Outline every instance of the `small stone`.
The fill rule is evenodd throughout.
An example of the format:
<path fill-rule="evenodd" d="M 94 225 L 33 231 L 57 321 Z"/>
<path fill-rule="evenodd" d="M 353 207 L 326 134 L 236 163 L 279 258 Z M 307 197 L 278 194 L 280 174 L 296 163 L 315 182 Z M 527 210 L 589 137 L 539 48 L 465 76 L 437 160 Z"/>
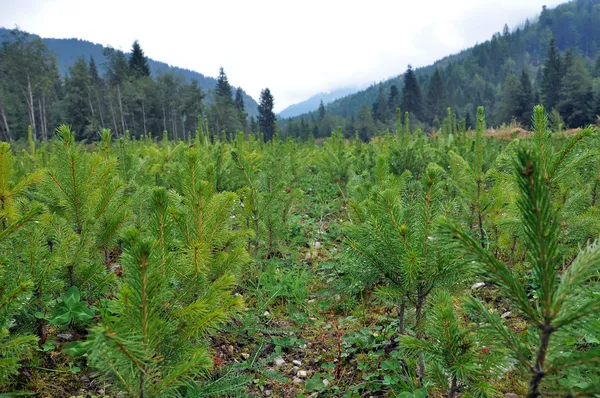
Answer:
<path fill-rule="evenodd" d="M 293 360 L 293 364 L 297 366 L 301 366 L 301 361 L 297 360 Z"/>
<path fill-rule="evenodd" d="M 323 379 L 322 381 L 325 387 L 326 385 L 326 388 L 329 384 L 329 380 L 327 379 Z"/>
<path fill-rule="evenodd" d="M 303 381 L 303 380 L 297 377 L 294 377 L 292 381 L 294 383 L 302 383 Z"/>
<path fill-rule="evenodd" d="M 274 364 L 276 368 L 283 366 L 284 363 L 285 365 L 285 360 L 283 358 L 279 357 L 278 357 L 274 359 Z"/>
<path fill-rule="evenodd" d="M 481 288 L 485 286 L 485 283 L 483 282 L 479 282 L 472 285 L 471 290 L 476 290 Z"/>
<path fill-rule="evenodd" d="M 505 398 L 518 398 L 520 397 L 516 394 L 512 393 L 506 393 L 505 396 Z"/>
<path fill-rule="evenodd" d="M 57 336 L 58 340 L 63 341 L 70 341 L 73 337 L 73 335 L 68 333 L 64 333 L 62 334 L 58 334 Z"/>
<path fill-rule="evenodd" d="M 233 345 L 229 345 L 227 348 L 227 351 L 231 357 L 232 355 L 233 357 L 234 349 Z"/>
<path fill-rule="evenodd" d="M 251 356 L 247 353 L 241 353 L 241 357 L 246 360 Z"/>
<path fill-rule="evenodd" d="M 81 377 L 81 381 L 88 383 L 90 381 L 88 377 L 84 375 L 84 376 Z"/>
<path fill-rule="evenodd" d="M 512 313 L 509 311 L 506 312 L 501 315 L 501 319 L 503 319 L 511 317 Z"/>
<path fill-rule="evenodd" d="M 267 397 L 271 395 L 271 390 L 265 390 L 264 393 L 266 397 L 267 395 Z"/>
<path fill-rule="evenodd" d="M 300 370 L 299 372 L 298 370 L 297 376 L 300 378 L 305 379 L 307 376 L 307 372 L 304 370 Z"/>
<path fill-rule="evenodd" d="M 265 311 L 263 315 L 263 316 L 267 317 L 270 316 L 270 312 L 269 311 Z"/>
<path fill-rule="evenodd" d="M 314 245 L 315 249 L 320 249 L 321 247 L 321 243 L 320 241 L 316 241 Z"/>

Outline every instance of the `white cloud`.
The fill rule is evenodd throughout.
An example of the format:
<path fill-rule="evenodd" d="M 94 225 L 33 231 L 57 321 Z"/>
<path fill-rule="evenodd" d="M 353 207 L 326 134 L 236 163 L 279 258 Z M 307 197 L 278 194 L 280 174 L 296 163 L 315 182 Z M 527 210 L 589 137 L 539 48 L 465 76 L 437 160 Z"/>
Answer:
<path fill-rule="evenodd" d="M 268 86 L 273 93 L 278 111 L 315 93 L 349 85 L 364 85 L 402 73 L 408 64 L 424 66 L 442 57 L 488 39 L 506 23 L 513 26 L 539 13 L 543 5 L 554 6 L 562 0 L 421 0 L 371 0 L 367 2 L 351 0 L 307 0 L 294 2 L 283 0 L 228 0 L 196 1 L 174 0 L 165 1 L 121 0 L 87 1 L 75 0 L 0 0 L 0 25 L 7 27 L 18 25 L 23 29 L 42 36 L 64 38 L 77 37 L 128 51 L 134 39 L 139 39 L 146 54 L 152 58 L 214 76 L 222 64 L 233 85 L 241 86 L 256 99 L 261 89 Z"/>

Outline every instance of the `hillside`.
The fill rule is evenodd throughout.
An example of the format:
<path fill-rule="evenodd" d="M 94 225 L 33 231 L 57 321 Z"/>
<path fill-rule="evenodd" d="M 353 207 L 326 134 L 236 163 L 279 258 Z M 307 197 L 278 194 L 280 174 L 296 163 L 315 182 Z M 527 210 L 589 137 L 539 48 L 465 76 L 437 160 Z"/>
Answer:
<path fill-rule="evenodd" d="M 78 57 L 83 56 L 86 60 L 93 56 L 102 74 L 105 70 L 106 59 L 103 53 L 106 46 L 75 38 L 69 39 L 41 38 L 43 42 L 52 52 L 56 58 L 58 68 L 60 75 L 66 75 L 69 69 L 76 61 Z M 148 63 L 153 77 L 168 71 L 183 77 L 188 83 L 195 79 L 202 90 L 207 93 L 215 88 L 217 82 L 216 78 L 210 76 L 206 76 L 198 72 L 170 65 L 166 63 L 148 58 Z M 258 103 L 250 96 L 243 91 L 244 104 L 250 116 L 256 116 Z M 0 38 L 4 37 L 8 31 L 7 29 L 0 27 Z M 211 101 L 210 95 L 207 101 Z M 39 37 L 33 33 L 32 36 Z"/>
<path fill-rule="evenodd" d="M 412 91 L 404 93 L 404 73 L 363 90 L 332 102 L 326 106 L 329 119 L 322 123 L 333 126 L 341 125 L 349 136 L 358 131 L 363 137 L 371 136 L 378 130 L 394 128 L 396 107 L 410 111 L 414 126 L 426 129 L 439 128 L 446 114 L 446 108 L 451 107 L 459 121 L 465 119 L 468 124 L 474 120 L 477 106 L 485 106 L 488 125 L 496 126 L 516 120 L 525 125 L 529 124 L 531 107 L 536 103 L 542 103 L 550 110 L 556 109 L 555 119 L 562 117 L 561 124 L 576 127 L 596 121 L 595 114 L 600 113 L 600 64 L 598 53 L 600 46 L 600 0 L 574 0 L 550 9 L 544 6 L 540 13 L 512 31 L 506 26 L 489 40 L 456 54 L 447 56 L 431 65 L 414 69 L 416 86 Z M 557 58 L 557 82 L 548 82 L 547 87 L 555 86 L 559 92 L 555 94 L 544 92 L 544 67 L 553 39 L 559 54 Z M 313 121 L 316 117 L 308 113 L 296 118 L 299 123 L 292 123 L 291 133 L 304 135 L 318 131 L 322 135 L 328 135 L 330 130 Z M 583 108 L 584 117 L 573 116 L 576 105 Z M 392 85 L 400 92 L 394 103 L 391 97 Z M 528 98 L 518 98 L 523 92 Z M 385 110 L 377 113 L 376 107 Z M 407 107 L 406 101 L 414 103 Z M 437 71 L 436 79 L 431 79 Z"/>
<path fill-rule="evenodd" d="M 277 115 L 281 118 L 288 118 L 298 116 L 302 114 L 317 110 L 321 101 L 326 105 L 336 100 L 355 93 L 359 90 L 359 88 L 351 87 L 347 87 L 326 93 L 318 93 L 303 101 L 289 106 L 283 110 Z"/>

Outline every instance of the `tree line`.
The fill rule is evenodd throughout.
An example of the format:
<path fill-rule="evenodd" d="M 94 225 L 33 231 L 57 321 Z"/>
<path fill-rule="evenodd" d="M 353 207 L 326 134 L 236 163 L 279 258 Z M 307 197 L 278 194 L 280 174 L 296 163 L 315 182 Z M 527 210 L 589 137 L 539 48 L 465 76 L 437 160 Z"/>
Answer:
<path fill-rule="evenodd" d="M 79 57 L 64 77 L 59 75 L 56 60 L 42 40 L 14 28 L 2 43 L 0 49 L 0 139 L 8 141 L 27 137 L 29 128 L 34 139 L 46 140 L 52 136 L 55 128 L 62 123 L 70 123 L 78 140 L 99 140 L 101 128 L 109 128 L 119 136 L 128 131 L 131 136 L 159 135 L 165 130 L 171 139 L 186 139 L 200 124 L 212 134 L 237 131 L 252 132 L 263 131 L 266 139 L 274 134 L 275 117 L 273 111 L 273 97 L 266 88 L 261 95 L 262 102 L 258 119 L 249 118 L 244 106 L 242 88 L 232 88 L 222 67 L 214 91 L 206 92 L 200 88 L 197 81 L 192 79 L 189 83 L 179 74 L 167 72 L 151 76 L 148 60 L 138 41 L 134 42 L 129 56 L 119 50 L 107 48 L 103 52 L 107 62 L 100 67 L 93 58 Z"/>

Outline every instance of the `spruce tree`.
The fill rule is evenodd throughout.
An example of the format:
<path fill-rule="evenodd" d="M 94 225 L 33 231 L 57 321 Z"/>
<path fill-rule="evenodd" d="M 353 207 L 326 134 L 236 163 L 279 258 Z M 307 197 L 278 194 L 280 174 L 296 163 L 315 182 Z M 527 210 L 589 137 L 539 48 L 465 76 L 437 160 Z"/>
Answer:
<path fill-rule="evenodd" d="M 595 119 L 594 110 L 594 98 L 592 86 L 592 80 L 584 60 L 579 57 L 573 58 L 567 71 L 562 81 L 562 94 L 561 101 L 558 106 L 559 112 L 563 115 L 568 126 L 573 127 L 582 127 L 592 123 Z"/>
<path fill-rule="evenodd" d="M 563 72 L 563 62 L 556 46 L 556 42 L 552 38 L 548 52 L 547 58 L 544 66 L 541 83 L 541 94 L 544 106 L 544 107 L 550 111 L 560 104 Z"/>
<path fill-rule="evenodd" d="M 534 98 L 532 84 L 527 71 L 523 69 L 520 79 L 520 91 L 518 97 L 518 111 L 516 116 L 518 121 L 527 128 L 531 123 L 532 111 L 534 104 Z"/>
<path fill-rule="evenodd" d="M 150 76 L 150 70 L 147 57 L 145 57 L 144 53 L 137 39 L 132 46 L 131 54 L 129 60 L 129 67 L 133 75 L 137 77 Z"/>
<path fill-rule="evenodd" d="M 401 108 L 405 111 L 414 114 L 417 119 L 420 119 L 422 115 L 422 102 L 421 93 L 418 81 L 411 65 L 409 65 L 407 70 L 404 75 L 404 86 L 402 92 L 402 99 Z"/>
<path fill-rule="evenodd" d="M 241 87 L 236 88 L 235 103 L 236 108 L 240 114 L 244 114 L 245 112 L 245 107 L 243 99 L 243 95 Z"/>
<path fill-rule="evenodd" d="M 390 87 L 389 96 L 387 101 L 389 114 L 394 115 L 401 104 L 400 101 L 400 93 L 396 85 L 392 84 Z"/>
<path fill-rule="evenodd" d="M 326 109 L 322 100 L 321 99 L 318 110 L 319 120 L 323 121 L 325 119 L 326 113 Z"/>
<path fill-rule="evenodd" d="M 274 112 L 273 113 L 274 101 L 273 96 L 268 88 L 261 91 L 260 100 L 258 108 L 258 122 L 260 130 L 264 136 L 265 143 L 269 141 L 273 138 L 275 131 L 275 124 L 276 118 Z"/>
<path fill-rule="evenodd" d="M 378 121 L 383 122 L 387 119 L 388 107 L 385 96 L 383 87 L 380 83 L 379 87 L 378 96 L 376 100 L 372 106 L 372 114 L 374 119 Z"/>
<path fill-rule="evenodd" d="M 426 99 L 427 111 L 429 120 L 433 120 L 437 117 L 439 121 L 444 118 L 445 108 L 447 100 L 443 81 L 438 69 L 436 69 L 430 80 L 429 88 Z"/>

